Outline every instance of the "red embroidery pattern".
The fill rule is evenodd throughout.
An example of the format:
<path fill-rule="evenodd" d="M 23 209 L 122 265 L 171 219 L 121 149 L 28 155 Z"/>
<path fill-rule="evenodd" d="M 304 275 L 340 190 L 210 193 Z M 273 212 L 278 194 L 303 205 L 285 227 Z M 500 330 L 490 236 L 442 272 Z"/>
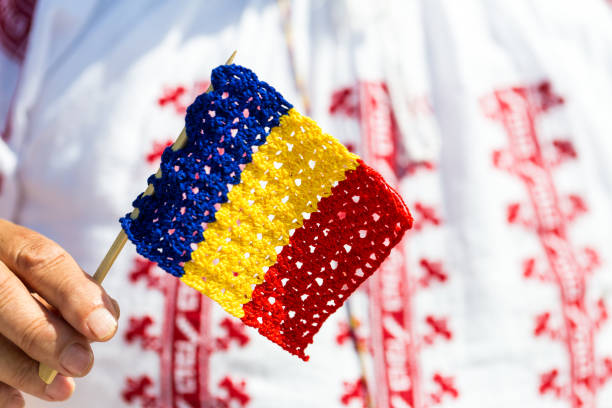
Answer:
<path fill-rule="evenodd" d="M 182 85 L 170 86 L 166 87 L 157 101 L 157 105 L 161 108 L 166 109 L 171 109 L 172 112 L 181 117 L 185 116 L 187 107 L 193 102 L 196 97 L 207 90 L 210 84 L 209 80 L 197 81 L 190 86 Z M 165 148 L 171 145 L 176 137 L 176 135 L 172 135 L 163 141 L 154 141 L 150 151 L 146 154 L 145 158 L 148 164 L 155 165 L 159 163 L 162 154 Z"/>
<path fill-rule="evenodd" d="M 159 163 L 162 155 L 165 148 L 173 144 L 173 140 L 168 140 L 164 142 L 159 142 L 155 141 L 151 150 L 146 156 L 146 162 L 152 165 Z"/>
<path fill-rule="evenodd" d="M 413 325 L 411 295 L 413 288 L 405 272 L 405 255 L 401 243 L 390 254 L 370 283 L 372 326 L 372 347 L 374 351 L 376 391 L 374 398 L 377 406 L 383 407 L 398 406 L 418 407 L 420 379 L 419 381 L 416 341 Z M 368 154 L 368 160 L 392 186 L 398 187 L 398 169 L 396 163 L 396 149 L 398 133 L 387 87 L 382 83 L 363 82 L 358 85 L 359 103 L 359 116 L 363 135 Z"/>
<path fill-rule="evenodd" d="M 226 336 L 217 338 L 216 342 L 218 350 L 228 350 L 232 343 L 236 343 L 239 347 L 245 347 L 250 341 L 246 331 L 246 326 L 241 321 L 227 317 L 226 317 L 218 324 L 226 331 Z"/>
<path fill-rule="evenodd" d="M 209 345 L 211 341 L 208 336 L 209 328 L 210 303 L 207 298 L 171 276 L 167 275 L 163 278 L 167 284 L 165 293 L 166 297 L 166 307 L 162 337 L 161 371 L 162 375 L 161 379 L 162 401 L 168 401 L 168 406 L 187 407 L 200 407 L 203 401 L 209 401 L 211 397 L 208 387 L 208 362 L 211 350 Z"/>
<path fill-rule="evenodd" d="M 569 140 L 555 140 L 547 145 L 541 141 L 536 128 L 536 120 L 551 109 L 565 104 L 563 98 L 554 93 L 549 82 L 545 81 L 533 86 L 520 86 L 496 90 L 482 101 L 483 110 L 493 119 L 501 123 L 508 138 L 509 148 L 493 152 L 493 162 L 495 166 L 516 176 L 523 182 L 529 197 L 529 203 L 513 203 L 508 207 L 507 216 L 508 223 L 522 225 L 537 234 L 544 253 L 546 264 L 537 257 L 528 258 L 523 265 L 523 277 L 558 284 L 561 302 L 560 311 L 546 311 L 535 316 L 534 335 L 564 342 L 569 353 L 569 384 L 560 383 L 560 370 L 556 367 L 541 375 L 539 393 L 569 400 L 572 407 L 594 407 L 597 388 L 600 384 L 594 347 L 595 330 L 600 323 L 595 323 L 585 296 L 588 275 L 597 264 L 599 257 L 593 249 L 577 249 L 570 240 L 567 230 L 569 224 L 576 216 L 588 210 L 584 200 L 577 195 L 561 196 L 553 180 L 552 171 L 563 162 L 577 158 L 577 153 Z M 601 301 L 599 319 L 607 317 L 604 305 Z"/>
<path fill-rule="evenodd" d="M 225 391 L 226 395 L 225 397 L 217 397 L 217 407 L 222 408 L 238 407 L 242 408 L 247 406 L 251 398 L 246 392 L 246 382 L 244 381 L 236 382 L 226 375 L 219 383 L 219 388 Z M 237 404 L 232 404 L 233 401 Z"/>
<path fill-rule="evenodd" d="M 162 347 L 159 335 L 151 333 L 151 327 L 155 325 L 155 319 L 151 316 L 141 316 L 143 317 L 130 316 L 127 329 L 123 337 L 125 342 L 129 344 L 137 344 L 144 350 L 152 351 L 161 355 L 162 351 Z M 124 402 L 131 404 L 138 404 L 142 408 L 156 408 L 160 406 L 160 396 L 157 390 L 152 379 L 148 376 L 142 376 L 137 378 L 130 377 L 126 378 L 124 388 L 121 395 Z M 161 280 L 162 276 L 160 272 L 156 270 L 156 264 L 139 256 L 134 259 L 132 269 L 128 274 L 129 281 L 133 284 L 137 284 L 143 282 L 150 288 L 154 288 L 163 292 L 165 288 Z"/>
<path fill-rule="evenodd" d="M 413 228 L 417 231 L 421 230 L 427 223 L 437 226 L 441 225 L 441 220 L 436 209 L 432 206 L 426 205 L 420 202 L 415 202 L 412 207 L 414 210 L 414 214 L 415 220 Z"/>
<path fill-rule="evenodd" d="M 354 319 L 354 335 L 351 330 L 348 322 L 344 321 L 340 321 L 338 324 L 338 333 L 336 337 L 336 343 L 341 346 L 348 343 L 348 342 L 353 341 L 357 343 L 357 348 L 360 350 L 368 350 L 368 340 L 366 336 L 361 335 L 359 330 L 362 326 L 361 322 L 357 319 Z M 352 339 L 353 335 L 356 336 L 356 339 Z"/>
<path fill-rule="evenodd" d="M 165 89 L 162 96 L 157 100 L 159 107 L 171 107 L 178 116 L 185 116 L 187 107 L 192 103 L 197 96 L 205 92 L 208 88 L 211 82 L 207 80 L 205 81 L 198 81 L 188 88 L 184 85 L 172 86 Z"/>
<path fill-rule="evenodd" d="M 349 117 L 356 118 L 360 117 L 360 101 L 357 87 L 352 86 L 350 87 L 345 87 L 333 92 L 331 96 L 331 101 L 329 109 L 329 113 L 332 115 L 342 114 Z"/>
<path fill-rule="evenodd" d="M 601 374 L 599 378 L 598 377 L 598 382 L 599 386 L 602 386 L 612 378 L 612 359 L 607 357 L 603 359 L 602 363 L 600 365 L 598 370 Z"/>
<path fill-rule="evenodd" d="M 362 378 L 352 382 L 344 382 L 344 391 L 342 395 L 340 400 L 343 405 L 348 406 L 354 400 L 358 401 L 363 408 L 368 408 L 366 401 L 367 396 L 365 383 Z"/>
<path fill-rule="evenodd" d="M 534 334 L 536 337 L 545 336 L 553 340 L 557 340 L 562 338 L 562 333 L 563 331 L 561 327 L 551 327 L 551 312 L 545 312 L 540 314 L 535 317 L 535 323 Z"/>
<path fill-rule="evenodd" d="M 148 315 L 143 317 L 130 316 L 127 329 L 124 333 L 124 341 L 129 344 L 138 344 L 143 350 L 152 351 L 158 354 L 162 354 L 162 347 L 159 335 L 151 333 L 151 327 L 155 325 L 155 321 L 153 317 Z M 124 401 L 130 404 L 135 403 L 139 403 L 141 408 L 148 408 L 159 407 L 159 395 L 156 391 L 153 380 L 148 376 L 142 376 L 138 378 L 129 377 L 125 379 L 125 385 L 122 393 L 122 397 Z M 156 268 L 156 264 L 139 256 L 134 259 L 132 268 L 128 274 L 129 281 L 133 284 L 137 284 L 143 282 L 150 288 L 158 289 L 163 292 L 165 289 L 161 279 L 163 275 Z"/>
<path fill-rule="evenodd" d="M 393 173 L 394 178 L 401 177 L 407 174 L 412 175 L 422 169 L 431 171 L 435 166 L 431 161 L 425 161 L 404 163 L 397 151 L 398 141 L 400 134 L 394 113 L 390 103 L 389 91 L 386 82 L 362 82 L 354 86 L 345 87 L 333 92 L 328 112 L 332 115 L 337 115 L 359 120 L 362 126 L 362 132 L 366 138 L 373 136 L 380 142 L 385 144 L 375 147 L 388 158 L 389 164 L 384 164 L 384 161 L 380 161 L 377 166 L 372 166 L 388 180 L 387 175 Z M 409 111 L 414 115 L 432 111 L 428 98 L 424 96 L 411 102 L 408 107 Z M 348 150 L 353 151 L 353 145 L 347 145 Z"/>
<path fill-rule="evenodd" d="M 429 345 L 433 344 L 435 340 L 439 337 L 446 340 L 451 340 L 453 335 L 451 331 L 448 326 L 448 318 L 441 317 L 437 318 L 431 315 L 429 315 L 425 318 L 425 322 L 428 327 L 430 332 L 423 336 L 423 340 L 425 344 Z"/>
<path fill-rule="evenodd" d="M 139 341 L 141 346 L 145 350 L 153 350 L 157 352 L 161 352 L 161 346 L 159 336 L 150 334 L 148 329 L 153 325 L 154 321 L 151 316 L 145 316 L 140 318 L 134 317 L 129 318 L 128 328 L 124 335 L 125 341 L 129 344 Z"/>
<path fill-rule="evenodd" d="M 386 384 L 387 389 L 383 388 L 384 397 L 378 396 L 378 406 L 397 406 L 428 407 L 442 403 L 444 394 L 448 394 L 457 399 L 460 394 L 454 385 L 452 377 L 444 377 L 438 372 L 423 385 L 417 358 L 422 347 L 433 347 L 438 341 L 449 342 L 453 337 L 449 317 L 430 315 L 424 317 L 426 332 L 420 335 L 410 321 L 416 318 L 413 314 L 411 303 L 419 291 L 447 283 L 450 279 L 441 260 L 434 260 L 427 256 L 421 256 L 419 260 L 420 276 L 412 276 L 416 271 L 406 270 L 405 264 L 408 260 L 405 254 L 400 253 L 395 264 L 389 261 L 389 270 L 387 276 L 379 275 L 380 290 L 373 297 L 373 305 L 394 313 L 380 313 L 380 323 L 375 323 L 378 317 L 376 311 L 373 314 L 373 326 L 382 328 L 382 336 L 378 336 L 379 343 L 374 345 L 375 355 L 378 348 L 385 349 L 389 356 L 379 356 L 387 371 L 387 380 L 378 377 L 377 384 Z M 392 156 L 398 156 L 398 150 L 395 146 L 399 136 L 386 87 L 361 86 L 362 95 L 368 95 L 361 106 L 362 124 L 367 140 L 368 150 L 380 164 L 380 168 L 410 177 L 423 176 L 436 170 L 436 165 L 430 161 L 414 162 L 393 167 Z M 417 201 L 413 204 L 415 218 L 412 234 L 419 234 L 426 229 L 442 227 L 443 221 L 436 204 Z M 410 110 L 431 112 L 427 97 L 423 97 L 410 105 Z M 408 355 L 396 352 L 400 344 L 399 338 L 407 342 L 403 347 Z M 424 391 L 432 385 L 436 391 L 429 393 Z M 402 388 L 409 389 L 407 393 L 396 392 Z M 390 111 L 386 121 L 384 110 Z M 400 364 L 406 364 L 404 369 L 399 370 Z M 370 116 L 365 116 L 369 110 Z M 383 365 L 378 361 L 378 367 Z M 388 178 L 389 174 L 383 173 Z"/>
<path fill-rule="evenodd" d="M 455 399 L 459 398 L 459 392 L 453 376 L 445 376 L 438 372 L 434 372 L 434 374 L 428 379 L 426 388 L 424 385 L 421 407 L 430 407 L 442 404 L 449 399 Z M 424 347 L 434 347 L 439 343 L 446 343 L 452 341 L 454 336 L 449 317 L 431 314 L 427 314 L 423 319 L 425 326 L 425 332 L 421 337 L 420 342 L 417 348 L 419 350 Z M 418 287 L 421 290 L 438 286 L 443 285 L 449 281 L 449 274 L 445 269 L 442 260 L 434 260 L 423 257 L 418 261 L 423 273 L 416 279 L 419 284 Z M 429 223 L 429 228 L 435 228 L 442 225 L 442 220 L 436 214 L 435 218 L 437 222 L 433 223 Z M 417 286 L 413 295 L 414 297 L 417 292 Z M 419 230 L 414 233 L 418 234 Z"/>
<path fill-rule="evenodd" d="M 141 257 L 136 257 L 134 260 L 133 269 L 130 271 L 128 276 L 131 283 L 136 283 L 142 280 L 144 280 L 148 288 L 153 288 L 162 289 L 160 282 L 161 276 L 159 272 L 156 272 L 156 263 L 152 262 L 145 258 Z"/>
<path fill-rule="evenodd" d="M 22 61 L 25 55 L 33 14 L 36 2 L 35 0 L 0 0 L 0 46 L 5 50 L 7 54 L 18 61 Z"/>
<path fill-rule="evenodd" d="M 159 408 L 159 403 L 156 395 L 152 393 L 150 389 L 152 388 L 153 382 L 151 378 L 147 376 L 140 376 L 142 377 L 136 378 L 127 377 L 126 384 L 121 394 L 124 401 L 130 404 L 138 402 L 142 408 Z"/>
<path fill-rule="evenodd" d="M 406 171 L 408 176 L 414 176 L 417 172 L 422 171 L 432 171 L 436 170 L 436 164 L 430 161 L 410 161 L 406 166 Z"/>
<path fill-rule="evenodd" d="M 454 377 L 445 377 L 437 373 L 433 375 L 432 379 L 434 383 L 438 387 L 437 391 L 430 394 L 431 405 L 436 405 L 442 403 L 445 395 L 448 395 L 454 399 L 456 399 L 459 397 L 459 393 L 457 389 L 454 384 Z"/>
<path fill-rule="evenodd" d="M 372 341 L 375 371 L 375 407 L 421 407 L 439 404 L 445 392 L 436 391 L 430 395 L 421 390 L 418 361 L 419 349 L 423 346 L 431 346 L 437 338 L 447 341 L 453 338 L 447 318 L 434 316 L 425 317 L 429 332 L 420 337 L 413 326 L 412 298 L 419 287 L 423 289 L 446 283 L 449 278 L 440 260 L 420 259 L 420 266 L 423 272 L 419 279 L 410 279 L 405 267 L 407 260 L 401 244 L 391 252 L 390 256 L 370 282 L 368 293 L 371 297 Z M 367 150 L 367 160 L 392 185 L 398 186 L 398 176 L 414 176 L 436 170 L 436 165 L 429 161 L 397 163 L 399 133 L 386 84 L 378 82 L 361 82 L 354 86 L 342 88 L 332 94 L 329 113 L 360 120 L 362 133 Z M 418 202 L 410 208 L 415 208 L 413 234 L 424 229 L 443 225 L 436 206 Z M 409 109 L 413 112 L 432 111 L 427 97 L 414 100 Z M 337 338 L 340 345 L 349 337 L 348 324 L 344 323 Z M 352 388 L 346 389 L 344 395 L 348 397 L 357 395 L 358 388 L 352 382 Z M 455 388 L 456 393 L 451 393 L 454 399 L 458 397 L 458 392 Z M 432 378 L 433 387 L 438 387 L 436 380 Z"/>
<path fill-rule="evenodd" d="M 172 105 L 175 109 L 178 114 L 185 114 L 186 109 L 186 105 L 179 102 L 180 97 L 186 93 L 186 88 L 183 86 L 176 86 L 178 87 L 166 89 L 163 96 L 158 99 L 159 106 L 163 107 L 167 105 Z"/>
<path fill-rule="evenodd" d="M 445 283 L 448 279 L 448 274 L 444 270 L 441 261 L 432 261 L 425 258 L 421 258 L 419 263 L 423 270 L 424 271 L 423 275 L 419 278 L 419 282 L 422 287 L 427 288 L 434 282 Z"/>
<path fill-rule="evenodd" d="M 561 398 L 564 394 L 563 391 L 564 387 L 559 386 L 557 382 L 558 380 L 559 372 L 557 369 L 553 369 L 540 375 L 540 383 L 539 390 L 540 394 L 545 394 L 550 393 L 554 394 L 557 398 Z"/>

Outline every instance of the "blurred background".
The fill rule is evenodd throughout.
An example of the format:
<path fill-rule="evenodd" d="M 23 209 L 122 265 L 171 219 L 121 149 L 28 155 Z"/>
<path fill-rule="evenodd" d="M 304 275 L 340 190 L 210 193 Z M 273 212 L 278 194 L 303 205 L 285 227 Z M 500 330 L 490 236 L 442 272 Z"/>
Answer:
<path fill-rule="evenodd" d="M 104 285 L 122 306 L 119 334 L 109 343 L 95 345 L 96 364 L 90 376 L 78 380 L 75 396 L 61 407 L 364 407 L 371 408 L 488 407 L 607 407 L 612 405 L 612 325 L 608 319 L 612 300 L 612 217 L 612 2 L 604 0 L 385 0 L 121 1 L 85 0 L 0 0 L 0 216 L 33 228 L 63 245 L 86 271 L 94 271 L 119 229 L 118 218 L 131 210 L 131 201 L 146 188 L 145 179 L 157 169 L 162 151 L 182 130 L 186 107 L 209 86 L 210 71 L 237 49 L 236 63 L 248 67 L 377 170 L 400 192 L 415 218 L 414 226 L 383 266 L 324 326 L 309 349 L 311 360 L 305 364 L 225 314 L 218 306 L 186 287 L 126 247 Z M 28 407 L 51 405 L 30 399 Z"/>

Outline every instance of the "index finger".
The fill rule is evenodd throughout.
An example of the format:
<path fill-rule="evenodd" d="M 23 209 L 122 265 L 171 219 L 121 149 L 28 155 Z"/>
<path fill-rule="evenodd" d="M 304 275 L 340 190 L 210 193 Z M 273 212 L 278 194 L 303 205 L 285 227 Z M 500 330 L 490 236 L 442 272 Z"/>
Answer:
<path fill-rule="evenodd" d="M 50 304 L 54 306 L 68 323 L 83 335 L 92 340 L 105 341 L 111 338 L 116 331 L 118 314 L 114 302 L 101 286 L 82 270 L 73 258 L 55 242 L 33 231 L 0 219 L 0 260 L 15 274 Z"/>

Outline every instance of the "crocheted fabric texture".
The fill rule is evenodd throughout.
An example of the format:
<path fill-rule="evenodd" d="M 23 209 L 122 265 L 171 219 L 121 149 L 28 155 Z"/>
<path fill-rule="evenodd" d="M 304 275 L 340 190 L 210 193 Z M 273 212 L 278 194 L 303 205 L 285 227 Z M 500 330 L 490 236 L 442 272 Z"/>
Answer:
<path fill-rule="evenodd" d="M 281 95 L 246 68 L 234 65 L 215 68 L 212 76 L 213 92 L 199 96 L 187 112 L 186 125 L 188 144 L 176 152 L 169 148 L 162 155 L 161 177 L 151 176 L 148 181 L 155 188 L 152 196 L 141 195 L 133 203 L 140 213 L 134 220 L 128 215 L 121 219 L 122 226 L 141 254 L 220 304 L 223 308 L 290 352 L 307 361 L 305 349 L 328 316 L 335 311 L 358 286 L 374 272 L 412 224 L 412 219 L 402 199 L 384 181 L 382 177 L 328 134 L 323 133 L 315 122 L 297 112 Z"/>
<path fill-rule="evenodd" d="M 252 71 L 238 65 L 224 65 L 213 70 L 211 80 L 214 91 L 199 96 L 187 110 L 186 123 L 187 145 L 175 152 L 170 146 L 164 151 L 160 168 L 162 177 L 157 179 L 153 174 L 147 181 L 153 185 L 155 194 L 148 196 L 139 196 L 132 204 L 141 211 L 134 221 L 129 214 L 119 220 L 131 241 L 136 244 L 137 252 L 155 262 L 166 271 L 178 277 L 184 275 L 183 264 L 191 259 L 192 246 L 202 241 L 205 224 L 216 221 L 215 214 L 220 204 L 228 202 L 228 193 L 232 185 L 240 184 L 242 168 L 251 161 L 253 148 L 264 144 L 271 129 L 278 125 L 280 117 L 288 112 L 292 105 L 270 86 L 259 80 Z"/>
<path fill-rule="evenodd" d="M 245 314 L 243 322 L 258 329 L 260 333 L 306 361 L 305 349 L 326 319 L 343 304 L 353 291 L 375 271 L 411 225 L 412 221 L 400 196 L 387 185 L 379 174 L 359 160 L 359 167 L 347 172 L 346 179 L 333 188 L 331 194 L 318 202 L 318 211 L 313 213 L 293 235 L 288 245 L 284 246 L 275 263 L 267 272 L 263 283 L 256 286 L 249 303 L 244 305 Z"/>
<path fill-rule="evenodd" d="M 217 211 L 217 221 L 204 230 L 204 240 L 192 254 L 192 260 L 185 265 L 185 274 L 182 279 L 216 301 L 227 311 L 237 317 L 245 316 L 241 305 L 250 301 L 253 286 L 263 282 L 266 269 L 276 263 L 277 249 L 289 244 L 290 232 L 301 227 L 304 213 L 316 211 L 319 198 L 331 195 L 332 184 L 344 179 L 346 171 L 357 166 L 356 158 L 339 143 L 328 135 L 323 134 L 315 122 L 291 109 L 288 115 L 282 117 L 279 126 L 273 129 L 266 142 L 253 156 L 253 160 L 242 173 L 242 182 L 229 192 L 229 202 Z"/>

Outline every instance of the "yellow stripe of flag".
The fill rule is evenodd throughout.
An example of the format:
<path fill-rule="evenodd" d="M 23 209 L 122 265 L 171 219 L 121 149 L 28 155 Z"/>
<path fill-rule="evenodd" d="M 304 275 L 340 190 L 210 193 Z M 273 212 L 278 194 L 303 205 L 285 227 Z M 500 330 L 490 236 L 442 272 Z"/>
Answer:
<path fill-rule="evenodd" d="M 247 164 L 241 175 L 241 183 L 233 187 L 228 196 L 228 200 L 216 213 L 216 222 L 209 224 L 204 232 L 204 239 L 191 254 L 191 261 L 185 264 L 183 281 L 219 303 L 226 311 L 237 317 L 243 317 L 242 305 L 250 301 L 253 288 L 263 281 L 266 269 L 276 263 L 276 247 L 284 247 L 290 240 L 290 230 L 300 228 L 303 221 L 302 214 L 316 211 L 319 199 L 329 195 L 333 184 L 345 179 L 345 172 L 358 166 L 358 156 L 351 153 L 333 137 L 322 132 L 314 121 L 292 109 L 280 119 L 280 124 L 271 130 L 266 141 L 252 157 L 252 162 Z"/>

